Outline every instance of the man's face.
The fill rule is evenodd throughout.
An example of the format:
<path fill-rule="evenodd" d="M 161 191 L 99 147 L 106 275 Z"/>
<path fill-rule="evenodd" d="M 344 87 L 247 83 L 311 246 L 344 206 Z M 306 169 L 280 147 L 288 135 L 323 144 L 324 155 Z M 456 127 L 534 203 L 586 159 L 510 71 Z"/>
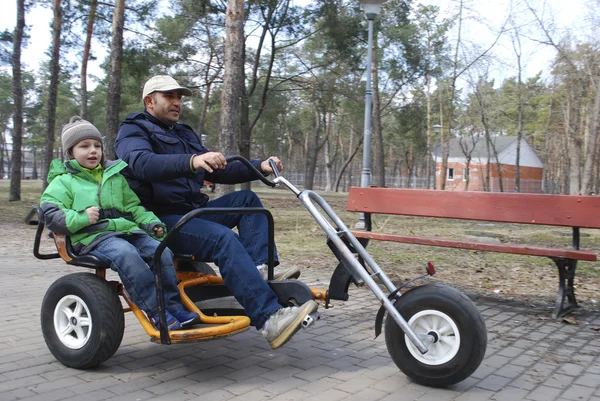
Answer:
<path fill-rule="evenodd" d="M 154 92 L 146 97 L 145 101 L 146 109 L 152 116 L 165 123 L 170 125 L 178 122 L 181 109 L 181 103 L 182 95 L 176 91 L 168 91 L 166 92 Z"/>

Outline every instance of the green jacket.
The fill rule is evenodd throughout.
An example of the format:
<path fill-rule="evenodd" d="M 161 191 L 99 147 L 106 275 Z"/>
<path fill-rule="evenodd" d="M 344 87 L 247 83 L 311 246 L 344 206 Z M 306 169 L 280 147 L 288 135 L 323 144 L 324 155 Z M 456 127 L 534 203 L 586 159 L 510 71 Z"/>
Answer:
<path fill-rule="evenodd" d="M 103 165 L 102 181 L 98 182 L 89 171 L 81 167 L 75 159 L 62 163 L 60 159 L 54 159 L 51 164 L 48 179 L 49 185 L 42 195 L 40 203 L 44 213 L 45 224 L 50 231 L 69 236 L 76 251 L 84 253 L 92 249 L 94 245 L 109 236 L 137 233 L 147 233 L 154 235 L 153 228 L 157 226 L 165 227 L 154 213 L 148 211 L 140 205 L 140 200 L 130 188 L 126 180 L 120 173 L 128 164 L 120 160 L 108 161 Z M 86 211 L 90 206 L 98 206 L 108 217 L 101 215 L 97 223 L 90 225 Z"/>

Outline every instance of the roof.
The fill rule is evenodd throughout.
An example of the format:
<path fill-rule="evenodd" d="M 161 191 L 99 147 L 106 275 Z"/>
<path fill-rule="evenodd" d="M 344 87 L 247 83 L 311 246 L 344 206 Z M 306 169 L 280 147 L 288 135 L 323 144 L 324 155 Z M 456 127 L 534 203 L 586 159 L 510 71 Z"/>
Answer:
<path fill-rule="evenodd" d="M 486 142 L 484 137 L 477 137 L 472 139 L 472 137 L 462 137 L 462 146 L 466 151 L 467 155 L 472 149 L 471 156 L 472 159 L 487 158 L 488 150 L 486 146 Z M 517 136 L 498 136 L 491 139 L 497 152 L 500 153 L 513 143 L 517 141 Z M 464 158 L 465 154 L 459 142 L 459 138 L 452 138 L 450 141 L 449 158 Z M 489 151 L 492 151 L 491 146 Z"/>

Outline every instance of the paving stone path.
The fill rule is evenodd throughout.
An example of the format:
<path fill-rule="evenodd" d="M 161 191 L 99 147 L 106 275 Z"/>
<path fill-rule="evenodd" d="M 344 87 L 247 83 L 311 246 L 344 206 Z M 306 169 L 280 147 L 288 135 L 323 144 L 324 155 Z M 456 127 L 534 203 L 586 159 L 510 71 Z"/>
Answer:
<path fill-rule="evenodd" d="M 124 339 L 117 353 L 98 369 L 85 371 L 66 368 L 55 360 L 46 347 L 40 329 L 40 306 L 46 290 L 55 279 L 68 273 L 79 272 L 84 268 L 69 267 L 60 261 L 40 261 L 33 258 L 29 249 L 14 249 L 0 255 L 0 400 L 81 400 L 244 400 L 309 400 L 317 397 L 326 401 L 345 400 L 426 401 L 535 400 L 544 401 L 555 400 L 600 401 L 600 333 L 591 328 L 600 325 L 600 312 L 577 314 L 578 326 L 552 321 L 549 311 L 479 298 L 475 302 L 484 315 L 488 330 L 489 341 L 486 356 L 481 366 L 470 378 L 448 389 L 429 388 L 412 383 L 399 370 L 390 359 L 382 336 L 374 340 L 374 317 L 379 304 L 367 289 L 351 288 L 349 302 L 335 302 L 335 308 L 322 312 L 322 318 L 313 328 L 299 332 L 284 348 L 273 351 L 255 329 L 230 338 L 193 344 L 164 346 L 152 343 L 132 314 L 127 313 Z M 312 270 L 303 273 L 304 281 L 324 288 L 329 276 Z"/>

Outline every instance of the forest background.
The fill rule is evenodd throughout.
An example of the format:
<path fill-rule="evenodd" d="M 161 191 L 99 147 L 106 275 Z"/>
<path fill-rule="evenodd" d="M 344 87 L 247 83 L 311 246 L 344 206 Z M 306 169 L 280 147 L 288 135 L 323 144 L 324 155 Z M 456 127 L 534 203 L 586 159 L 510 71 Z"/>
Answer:
<path fill-rule="evenodd" d="M 346 190 L 349 185 L 359 185 L 363 136 L 367 39 L 366 19 L 358 1 L 311 0 L 299 3 L 289 0 L 170 1 L 126 0 L 107 1 L 17 0 L 16 28 L 0 33 L 0 178 L 11 177 L 10 200 L 19 200 L 26 151 L 33 159 L 31 178 L 44 180 L 50 159 L 61 156 L 60 130 L 72 115 L 79 114 L 93 122 L 105 135 L 109 159 L 118 124 L 128 113 L 142 110 L 141 86 L 153 74 L 167 73 L 195 91 L 185 102 L 181 120 L 195 128 L 210 149 L 255 158 L 277 155 L 286 161 L 286 177 L 307 189 L 319 184 L 326 191 Z M 450 139 L 459 137 L 466 157 L 477 142 L 484 141 L 493 148 L 495 136 L 516 136 L 531 143 L 544 163 L 545 192 L 597 194 L 600 189 L 600 151 L 597 136 L 600 107 L 600 0 L 586 1 L 575 31 L 558 29 L 550 7 L 542 0 L 505 1 L 491 19 L 481 15 L 478 0 L 449 0 L 443 10 L 433 1 L 387 0 L 376 20 L 372 83 L 372 184 L 383 186 L 400 182 L 402 186 L 434 187 L 432 154 L 439 147 L 445 167 Z M 46 7 L 53 16 L 47 35 L 52 39 L 47 53 L 39 54 L 39 66 L 22 65 L 21 52 L 28 39 L 27 13 L 40 7 Z M 533 74 L 531 61 L 543 50 L 554 55 Z M 438 134 L 432 127 L 442 125 Z"/>

